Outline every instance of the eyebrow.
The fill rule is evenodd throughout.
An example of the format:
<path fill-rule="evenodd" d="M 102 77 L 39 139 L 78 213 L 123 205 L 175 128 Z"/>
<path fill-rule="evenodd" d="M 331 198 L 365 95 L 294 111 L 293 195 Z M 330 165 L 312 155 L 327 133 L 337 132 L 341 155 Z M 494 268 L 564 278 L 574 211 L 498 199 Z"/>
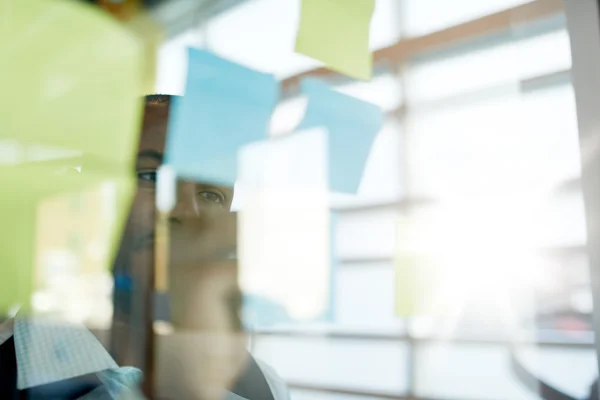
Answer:
<path fill-rule="evenodd" d="M 162 163 L 163 159 L 163 154 L 157 151 L 153 150 L 146 150 L 138 153 L 138 158 L 150 158 Z"/>

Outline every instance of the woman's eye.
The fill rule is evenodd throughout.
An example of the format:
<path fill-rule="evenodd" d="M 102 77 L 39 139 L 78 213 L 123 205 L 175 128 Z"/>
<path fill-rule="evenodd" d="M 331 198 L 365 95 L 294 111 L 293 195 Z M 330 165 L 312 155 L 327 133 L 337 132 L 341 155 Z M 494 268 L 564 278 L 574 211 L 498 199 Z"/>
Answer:
<path fill-rule="evenodd" d="M 205 200 L 209 202 L 218 204 L 223 205 L 225 202 L 224 196 L 220 193 L 213 191 L 202 191 L 197 194 L 200 196 Z"/>
<path fill-rule="evenodd" d="M 138 171 L 137 173 L 138 181 L 142 184 L 146 185 L 146 186 L 150 185 L 154 185 L 156 182 L 156 178 L 157 174 L 156 171 L 152 170 L 147 170 L 149 171 Z"/>

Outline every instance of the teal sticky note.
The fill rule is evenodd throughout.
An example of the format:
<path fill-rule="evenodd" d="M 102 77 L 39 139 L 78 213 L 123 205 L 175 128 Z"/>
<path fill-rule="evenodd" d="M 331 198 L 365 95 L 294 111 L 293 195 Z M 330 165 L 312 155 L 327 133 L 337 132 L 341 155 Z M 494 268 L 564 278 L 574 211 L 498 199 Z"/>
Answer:
<path fill-rule="evenodd" d="M 237 178 L 237 150 L 246 144 L 266 138 L 269 121 L 279 93 L 279 85 L 273 75 L 258 72 L 227 60 L 204 50 L 189 49 L 189 65 L 185 96 L 179 98 L 172 104 L 165 155 L 167 163 L 173 166 L 180 177 L 187 179 L 228 186 L 232 186 Z"/>
<path fill-rule="evenodd" d="M 376 135 L 381 128 L 383 121 L 383 114 L 380 108 L 374 105 L 344 94 L 335 91 L 323 82 L 310 78 L 302 80 L 302 92 L 307 95 L 308 103 L 305 116 L 299 127 L 300 130 L 320 126 L 326 127 L 329 132 L 329 183 L 331 191 L 346 193 L 356 193 L 360 184 L 365 166 Z"/>
<path fill-rule="evenodd" d="M 295 321 L 288 313 L 284 306 L 276 301 L 259 296 L 253 295 L 243 295 L 242 314 L 242 322 L 245 328 L 249 330 L 268 327 L 278 324 L 285 323 L 293 323 Z"/>

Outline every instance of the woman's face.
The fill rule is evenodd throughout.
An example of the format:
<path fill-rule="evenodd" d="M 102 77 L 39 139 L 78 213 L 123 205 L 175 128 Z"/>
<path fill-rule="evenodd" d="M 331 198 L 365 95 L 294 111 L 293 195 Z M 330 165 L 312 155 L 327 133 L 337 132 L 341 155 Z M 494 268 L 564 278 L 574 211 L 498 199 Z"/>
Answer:
<path fill-rule="evenodd" d="M 159 397 L 212 399 L 220 397 L 224 388 L 231 386 L 245 360 L 245 340 L 239 319 L 240 296 L 237 283 L 237 266 L 235 261 L 227 260 L 227 256 L 236 250 L 236 215 L 230 212 L 233 190 L 227 187 L 191 182 L 178 182 L 177 203 L 169 217 L 170 233 L 169 294 L 174 334 L 157 337 L 158 358 L 156 367 Z M 138 279 L 146 279 L 152 267 L 154 249 L 156 169 L 162 164 L 169 114 L 169 104 L 146 104 L 136 167 L 138 186 L 125 233 L 123 244 L 128 250 L 128 260 L 132 275 Z"/>

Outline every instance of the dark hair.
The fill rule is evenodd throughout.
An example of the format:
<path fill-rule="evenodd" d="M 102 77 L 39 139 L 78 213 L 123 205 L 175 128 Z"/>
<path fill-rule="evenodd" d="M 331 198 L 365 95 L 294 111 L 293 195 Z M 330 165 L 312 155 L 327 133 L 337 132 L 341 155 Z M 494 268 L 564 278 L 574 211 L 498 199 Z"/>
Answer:
<path fill-rule="evenodd" d="M 170 105 L 172 98 L 176 97 L 180 97 L 178 96 L 169 95 L 161 94 L 155 94 L 151 95 L 146 95 L 145 98 L 145 103 L 146 105 L 153 104 L 161 104 Z"/>

